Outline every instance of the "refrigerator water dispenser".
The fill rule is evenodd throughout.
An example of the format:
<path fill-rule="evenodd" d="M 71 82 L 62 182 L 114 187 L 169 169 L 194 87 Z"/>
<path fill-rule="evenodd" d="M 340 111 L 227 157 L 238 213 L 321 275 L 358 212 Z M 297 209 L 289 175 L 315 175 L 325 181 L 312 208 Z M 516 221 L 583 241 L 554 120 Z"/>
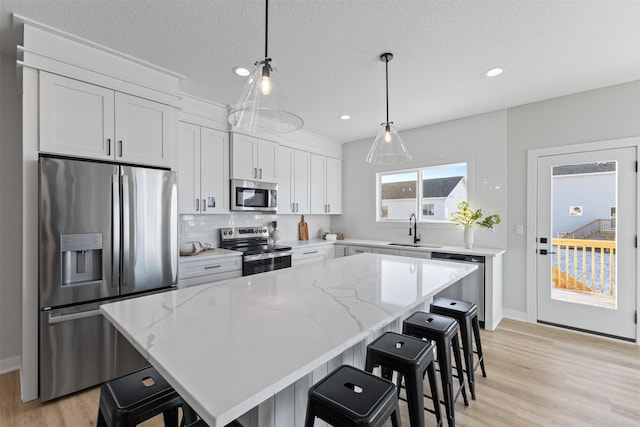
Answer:
<path fill-rule="evenodd" d="M 86 233 L 84 234 L 64 234 L 60 236 L 61 258 L 62 264 L 61 273 L 62 277 L 61 286 L 87 284 L 102 280 L 102 233 Z"/>

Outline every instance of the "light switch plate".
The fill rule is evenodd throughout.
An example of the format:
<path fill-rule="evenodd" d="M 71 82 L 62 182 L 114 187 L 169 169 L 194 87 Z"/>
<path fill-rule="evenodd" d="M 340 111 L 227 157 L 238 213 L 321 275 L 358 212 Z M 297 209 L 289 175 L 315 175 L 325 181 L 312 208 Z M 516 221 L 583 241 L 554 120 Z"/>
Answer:
<path fill-rule="evenodd" d="M 515 225 L 515 232 L 520 235 L 524 234 L 524 225 L 520 224 L 516 224 L 518 225 Z"/>

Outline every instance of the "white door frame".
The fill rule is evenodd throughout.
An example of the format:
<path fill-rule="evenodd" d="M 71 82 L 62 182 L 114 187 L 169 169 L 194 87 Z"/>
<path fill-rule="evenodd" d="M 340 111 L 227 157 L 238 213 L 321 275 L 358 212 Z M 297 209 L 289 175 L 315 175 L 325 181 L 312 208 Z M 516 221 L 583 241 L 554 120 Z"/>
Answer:
<path fill-rule="evenodd" d="M 640 154 L 640 137 L 625 138 L 559 146 L 532 150 L 527 152 L 527 214 L 526 255 L 527 316 L 527 323 L 537 323 L 537 302 L 536 233 L 537 216 L 538 170 L 537 165 L 538 157 L 555 155 L 568 154 L 576 152 L 602 150 L 627 147 L 635 147 Z M 636 228 L 638 224 L 638 216 L 640 216 L 640 181 L 636 173 Z M 640 306 L 640 280 L 636 280 L 636 311 Z M 636 323 L 636 344 L 640 346 L 640 323 Z M 640 265 L 640 250 L 636 250 L 636 270 Z"/>

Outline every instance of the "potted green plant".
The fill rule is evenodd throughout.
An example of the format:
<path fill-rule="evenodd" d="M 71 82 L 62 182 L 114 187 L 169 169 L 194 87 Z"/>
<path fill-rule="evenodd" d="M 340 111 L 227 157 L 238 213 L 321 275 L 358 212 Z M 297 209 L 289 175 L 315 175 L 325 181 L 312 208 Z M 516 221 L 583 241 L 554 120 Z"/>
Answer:
<path fill-rule="evenodd" d="M 482 219 L 483 215 L 481 209 L 474 210 L 470 208 L 470 205 L 468 201 L 463 201 L 457 204 L 457 211 L 450 214 L 450 220 L 455 223 L 464 227 L 464 236 L 465 248 L 472 248 L 473 244 L 473 226 L 476 225 L 483 228 L 491 229 L 494 225 L 499 224 L 501 220 L 499 215 L 495 214 L 487 216 Z"/>

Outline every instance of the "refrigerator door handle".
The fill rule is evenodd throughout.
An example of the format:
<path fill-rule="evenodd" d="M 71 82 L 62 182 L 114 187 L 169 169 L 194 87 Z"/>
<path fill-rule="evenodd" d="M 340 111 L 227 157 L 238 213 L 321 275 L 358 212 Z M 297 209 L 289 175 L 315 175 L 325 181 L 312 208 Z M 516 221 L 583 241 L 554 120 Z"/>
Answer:
<path fill-rule="evenodd" d="M 129 176 L 123 173 L 122 180 L 122 242 L 123 240 L 121 259 L 121 289 L 127 286 L 127 280 L 130 267 L 129 259 L 131 246 L 135 243 L 131 241 L 130 230 L 130 226 L 131 216 L 129 199 L 130 195 L 129 180 Z"/>
<path fill-rule="evenodd" d="M 114 289 L 118 287 L 120 278 L 120 250 L 121 246 L 120 233 L 120 220 L 121 222 L 120 213 L 120 178 L 119 174 L 114 174 L 112 177 L 112 235 L 113 242 L 112 249 L 112 274 L 111 285 Z"/>
<path fill-rule="evenodd" d="M 50 325 L 53 324 L 69 321 L 81 319 L 98 316 L 102 315 L 100 309 L 91 310 L 82 312 L 63 315 L 55 315 L 49 314 L 48 318 L 48 322 Z"/>

